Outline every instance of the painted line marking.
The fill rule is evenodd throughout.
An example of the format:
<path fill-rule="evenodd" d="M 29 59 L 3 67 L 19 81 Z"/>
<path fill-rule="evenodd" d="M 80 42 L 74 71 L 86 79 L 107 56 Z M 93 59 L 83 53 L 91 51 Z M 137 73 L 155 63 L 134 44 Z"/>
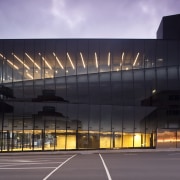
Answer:
<path fill-rule="evenodd" d="M 125 154 L 123 155 L 136 155 L 138 154 L 129 153 L 127 153 Z"/>
<path fill-rule="evenodd" d="M 180 155 L 180 153 L 170 153 L 172 154 L 167 154 L 170 155 Z"/>
<path fill-rule="evenodd" d="M 4 170 L 2 169 L 9 170 L 16 170 L 19 169 L 17 170 L 21 169 L 19 170 L 32 169 L 47 169 L 56 168 L 54 167 L 31 167 L 33 168 L 29 167 L 31 168 L 0 168 L 0 170 Z"/>
<path fill-rule="evenodd" d="M 105 163 L 103 158 L 102 157 L 100 153 L 99 155 L 100 157 L 105 169 L 108 179 L 108 180 L 112 180 L 111 176 L 107 167 Z"/>
<path fill-rule="evenodd" d="M 42 179 L 45 180 L 46 180 L 54 173 L 61 167 L 71 159 L 76 156 L 76 154 L 72 156 L 62 163 L 51 172 L 44 178 Z"/>
<path fill-rule="evenodd" d="M 41 163 L 5 163 L 1 164 L 0 162 L 0 168 L 6 167 L 15 166 L 28 165 L 37 165 L 44 164 L 43 162 Z M 58 164 L 63 162 L 48 162 L 48 163 L 45 164 L 55 164 L 59 163 Z"/>

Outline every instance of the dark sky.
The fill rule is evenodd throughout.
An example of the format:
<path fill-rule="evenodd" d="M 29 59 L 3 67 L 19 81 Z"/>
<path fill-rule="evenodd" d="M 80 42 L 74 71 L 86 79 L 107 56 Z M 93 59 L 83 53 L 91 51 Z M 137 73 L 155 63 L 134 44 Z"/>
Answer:
<path fill-rule="evenodd" d="M 166 16 L 180 13 L 180 0 L 0 0 L 0 39 L 13 38 L 89 38 L 151 38 L 156 38 L 156 32 L 163 16 Z"/>

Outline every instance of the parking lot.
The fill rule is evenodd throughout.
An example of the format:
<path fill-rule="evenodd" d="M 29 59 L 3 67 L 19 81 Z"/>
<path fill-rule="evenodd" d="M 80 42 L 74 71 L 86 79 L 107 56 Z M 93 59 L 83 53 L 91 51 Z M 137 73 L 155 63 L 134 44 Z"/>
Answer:
<path fill-rule="evenodd" d="M 150 180 L 168 180 L 170 179 L 175 180 L 179 180 L 180 176 L 180 170 L 179 166 L 180 162 L 180 152 L 132 152 L 107 152 L 95 153 L 88 151 L 87 153 L 83 152 L 84 153 L 56 153 L 33 153 L 29 154 L 29 153 L 6 154 L 6 153 L 0 155 L 0 179 L 17 180 L 21 179 L 32 180 L 54 180 L 58 179 L 65 180 L 107 180 L 139 180 L 143 179 Z"/>

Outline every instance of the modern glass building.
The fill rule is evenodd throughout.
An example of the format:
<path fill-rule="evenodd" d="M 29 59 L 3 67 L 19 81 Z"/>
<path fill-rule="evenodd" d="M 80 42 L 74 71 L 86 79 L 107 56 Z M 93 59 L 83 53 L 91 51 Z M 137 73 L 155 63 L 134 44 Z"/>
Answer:
<path fill-rule="evenodd" d="M 103 149 L 136 148 L 180 147 L 180 39 L 59 39 L 1 39 L 0 45 L 0 151 L 33 151 L 56 150 L 85 149 Z"/>

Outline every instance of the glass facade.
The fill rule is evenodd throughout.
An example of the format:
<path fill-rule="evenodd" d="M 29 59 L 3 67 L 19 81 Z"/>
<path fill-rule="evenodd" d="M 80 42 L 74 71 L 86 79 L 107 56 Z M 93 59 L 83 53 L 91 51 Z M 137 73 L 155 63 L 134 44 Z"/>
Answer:
<path fill-rule="evenodd" d="M 101 39 L 41 39 L 0 40 L 0 147 L 0 151 L 34 151 L 57 150 L 82 149 L 150 148 L 167 146 L 174 147 L 180 147 L 180 41 L 172 40 Z"/>

